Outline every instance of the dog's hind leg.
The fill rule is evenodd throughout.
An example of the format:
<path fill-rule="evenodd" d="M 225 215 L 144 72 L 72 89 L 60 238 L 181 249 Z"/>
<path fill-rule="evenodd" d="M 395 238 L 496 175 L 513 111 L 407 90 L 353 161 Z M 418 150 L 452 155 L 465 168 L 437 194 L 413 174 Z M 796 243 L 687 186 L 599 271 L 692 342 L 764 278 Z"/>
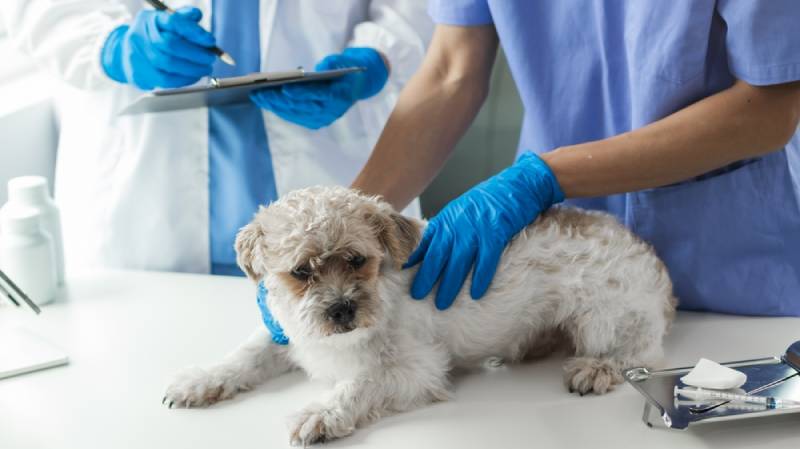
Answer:
<path fill-rule="evenodd" d="M 571 391 L 581 394 L 592 392 L 599 394 L 605 393 L 623 381 L 622 370 L 636 366 L 651 366 L 661 358 L 661 342 L 665 328 L 663 321 L 646 312 L 627 312 L 622 315 L 615 316 L 608 314 L 608 310 L 599 312 L 595 309 L 577 317 L 564 327 L 571 337 L 575 348 L 575 356 L 567 360 L 564 366 L 566 387 Z"/>
<path fill-rule="evenodd" d="M 292 369 L 292 365 L 287 356 L 287 347 L 273 343 L 268 332 L 263 326 L 259 326 L 249 339 L 221 362 L 208 368 L 191 367 L 180 373 L 166 390 L 163 402 L 170 407 L 198 407 L 207 406 L 222 400 L 231 398 L 239 392 L 249 390 L 268 379 L 276 377 Z"/>

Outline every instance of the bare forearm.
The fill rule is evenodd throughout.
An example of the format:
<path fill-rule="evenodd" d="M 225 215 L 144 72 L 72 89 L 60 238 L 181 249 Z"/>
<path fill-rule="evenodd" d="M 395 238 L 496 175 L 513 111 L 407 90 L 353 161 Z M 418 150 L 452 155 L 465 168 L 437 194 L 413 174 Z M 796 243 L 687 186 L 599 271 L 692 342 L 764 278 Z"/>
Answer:
<path fill-rule="evenodd" d="M 800 118 L 800 83 L 763 88 L 758 88 L 739 81 L 733 87 L 703 100 L 646 127 L 603 140 L 565 147 L 546 154 L 542 157 L 551 167 L 567 197 L 599 196 L 660 186 L 685 180 L 736 161 L 762 155 L 780 148 L 791 138 Z"/>
<path fill-rule="evenodd" d="M 368 193 L 381 195 L 398 210 L 402 209 L 427 186 L 443 165 L 460 137 L 471 123 L 484 99 L 480 92 L 460 95 L 458 83 L 431 83 L 426 80 L 415 78 L 404 90 L 365 168 L 354 182 L 352 187 Z"/>
<path fill-rule="evenodd" d="M 467 63 L 452 60 L 452 56 L 445 54 L 441 48 L 436 49 L 436 34 L 430 51 L 423 66 L 404 89 L 370 158 L 365 167 L 351 186 L 366 193 L 381 195 L 398 210 L 402 209 L 414 198 L 419 195 L 443 166 L 458 140 L 466 130 L 478 112 L 488 92 L 489 75 L 496 48 L 496 37 L 491 51 L 476 51 L 473 59 Z M 481 70 L 474 70 L 471 66 L 480 66 Z"/>

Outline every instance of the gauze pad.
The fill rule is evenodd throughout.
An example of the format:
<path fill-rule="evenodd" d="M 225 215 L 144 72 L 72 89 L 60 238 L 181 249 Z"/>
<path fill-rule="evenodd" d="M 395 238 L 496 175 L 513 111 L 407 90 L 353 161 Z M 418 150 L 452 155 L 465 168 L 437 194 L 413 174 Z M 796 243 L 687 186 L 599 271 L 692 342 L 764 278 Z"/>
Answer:
<path fill-rule="evenodd" d="M 721 389 L 731 389 L 740 387 L 747 381 L 747 376 L 743 373 L 719 364 L 705 358 L 701 358 L 692 370 L 680 379 L 684 384 L 700 388 Z"/>

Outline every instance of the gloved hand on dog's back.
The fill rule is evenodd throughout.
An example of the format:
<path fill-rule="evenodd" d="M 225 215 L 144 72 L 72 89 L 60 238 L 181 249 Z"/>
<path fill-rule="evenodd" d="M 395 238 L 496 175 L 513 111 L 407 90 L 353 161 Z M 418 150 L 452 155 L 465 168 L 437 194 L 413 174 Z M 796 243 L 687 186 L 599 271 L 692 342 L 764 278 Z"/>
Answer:
<path fill-rule="evenodd" d="M 261 108 L 271 111 L 285 120 L 310 129 L 318 129 L 329 125 L 343 115 L 356 101 L 368 98 L 378 93 L 384 87 L 389 75 L 388 69 L 380 53 L 372 48 L 353 47 L 345 49 L 341 54 L 332 54 L 321 60 L 315 67 L 316 71 L 329 70 L 362 66 L 365 70 L 329 80 L 284 85 L 279 88 L 267 88 L 254 91 L 251 95 L 252 101 Z"/>
<path fill-rule="evenodd" d="M 564 195 L 556 178 L 546 163 L 532 152 L 526 152 L 519 157 L 515 164 L 474 187 L 451 202 L 430 221 L 417 248 L 411 255 L 405 266 L 410 267 L 422 262 L 411 288 L 411 296 L 416 299 L 424 299 L 431 291 L 438 280 L 439 282 L 434 305 L 442 311 L 451 306 L 474 265 L 470 294 L 473 299 L 479 299 L 486 293 L 493 278 L 501 255 L 508 242 L 518 233 L 552 205 L 563 201 Z"/>
<path fill-rule="evenodd" d="M 515 164 L 474 187 L 450 203 L 430 221 L 417 248 L 411 255 L 405 268 L 422 263 L 411 287 L 411 296 L 416 299 L 423 299 L 431 292 L 436 282 L 440 280 L 435 302 L 437 309 L 444 310 L 451 306 L 471 269 L 475 266 L 470 294 L 473 299 L 479 299 L 486 293 L 493 278 L 501 255 L 508 242 L 525 227 L 551 206 L 564 200 L 564 195 L 552 171 L 540 157 L 530 151 L 520 156 Z M 267 291 L 261 282 L 258 289 L 258 302 L 264 323 L 272 335 L 273 341 L 278 344 L 288 344 L 288 340 L 278 322 L 273 318 L 266 304 Z"/>
<path fill-rule="evenodd" d="M 285 336 L 282 328 L 278 322 L 273 317 L 267 305 L 267 298 L 268 292 L 262 281 L 258 283 L 257 296 L 257 303 L 262 315 L 262 320 L 270 333 L 273 342 L 280 345 L 287 345 L 289 341 L 288 337 Z"/>

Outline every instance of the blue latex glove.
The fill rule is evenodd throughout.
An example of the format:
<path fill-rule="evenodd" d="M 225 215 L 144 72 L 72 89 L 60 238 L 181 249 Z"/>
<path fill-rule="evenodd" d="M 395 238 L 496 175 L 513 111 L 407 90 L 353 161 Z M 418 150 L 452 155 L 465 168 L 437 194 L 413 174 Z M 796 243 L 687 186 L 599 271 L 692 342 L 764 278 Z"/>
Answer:
<path fill-rule="evenodd" d="M 216 55 L 209 49 L 215 45 L 215 40 L 212 34 L 202 28 L 198 23 L 203 13 L 195 7 L 180 8 L 175 14 L 152 10 L 143 10 L 138 13 L 131 25 L 122 25 L 111 32 L 105 42 L 101 54 L 101 65 L 110 78 L 121 83 L 129 83 L 143 90 L 149 90 L 158 87 L 167 88 L 178 87 L 193 84 L 203 77 L 210 75 Z"/>
<path fill-rule="evenodd" d="M 251 95 L 252 101 L 262 108 L 271 111 L 283 119 L 301 126 L 312 129 L 318 129 L 329 125 L 343 115 L 356 101 L 368 98 L 378 93 L 384 86 L 388 78 L 388 70 L 380 54 L 375 49 L 354 47 L 345 49 L 343 53 L 330 55 L 326 57 L 315 66 L 316 71 L 353 67 L 363 67 L 367 70 L 346 75 L 332 80 L 284 85 L 278 88 L 267 88 L 254 91 Z"/>
<path fill-rule="evenodd" d="M 262 319 L 265 325 L 271 334 L 272 341 L 280 345 L 286 345 L 289 343 L 289 339 L 284 335 L 283 330 L 279 323 L 273 317 L 266 303 L 267 296 L 268 292 L 262 281 L 258 284 L 257 297 L 257 303 L 262 315 Z"/>
<path fill-rule="evenodd" d="M 501 255 L 507 243 L 526 226 L 535 220 L 539 214 L 554 204 L 563 201 L 564 195 L 553 173 L 544 161 L 533 153 L 529 152 L 520 156 L 516 163 L 494 176 L 474 187 L 450 203 L 431 220 L 418 247 L 410 257 L 406 267 L 423 262 L 413 282 L 411 292 L 413 298 L 422 299 L 430 293 L 435 283 L 441 278 L 435 300 L 436 306 L 440 311 L 450 307 L 473 266 L 474 270 L 470 294 L 473 299 L 479 299 L 485 294 L 495 273 Z"/>

